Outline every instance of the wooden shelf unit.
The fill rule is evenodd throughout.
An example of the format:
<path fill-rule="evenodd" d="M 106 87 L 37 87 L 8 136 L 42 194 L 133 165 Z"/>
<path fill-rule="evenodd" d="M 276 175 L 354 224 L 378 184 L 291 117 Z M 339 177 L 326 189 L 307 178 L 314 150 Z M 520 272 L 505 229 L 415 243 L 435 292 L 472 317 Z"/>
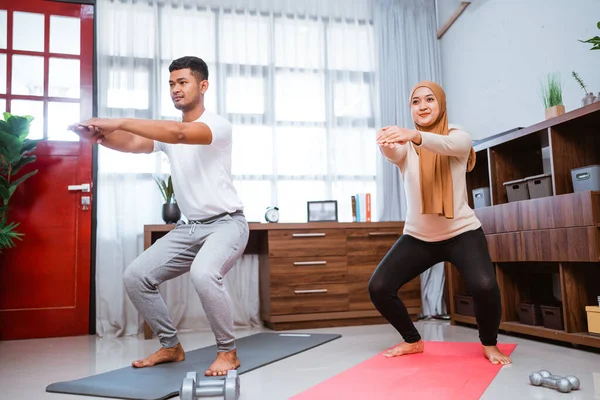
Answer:
<path fill-rule="evenodd" d="M 600 103 L 595 103 L 532 126 L 497 135 L 475 143 L 477 162 L 474 170 L 467 175 L 468 196 L 472 207 L 472 189 L 490 187 L 491 206 L 475 209 L 486 236 L 502 297 L 502 315 L 501 330 L 536 337 L 600 348 L 600 337 L 588 334 L 585 305 L 597 305 L 600 294 L 600 191 L 574 192 L 571 177 L 571 169 L 600 164 Z M 552 196 L 509 203 L 503 182 L 520 179 L 549 172 L 552 176 Z M 518 306 L 520 302 L 532 302 L 539 305 L 561 306 L 563 329 L 551 329 L 519 323 Z M 475 317 L 457 314 L 454 295 L 470 295 L 455 267 L 446 263 L 449 306 L 452 324 L 476 325 Z"/>

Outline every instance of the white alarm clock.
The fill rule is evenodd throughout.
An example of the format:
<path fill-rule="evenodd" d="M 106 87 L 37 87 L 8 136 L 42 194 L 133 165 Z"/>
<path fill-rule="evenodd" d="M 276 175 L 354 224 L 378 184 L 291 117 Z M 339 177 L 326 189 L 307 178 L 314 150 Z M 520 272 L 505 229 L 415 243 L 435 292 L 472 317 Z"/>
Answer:
<path fill-rule="evenodd" d="M 267 222 L 273 223 L 278 222 L 279 218 L 279 211 L 278 207 L 268 207 L 265 213 L 265 218 Z"/>

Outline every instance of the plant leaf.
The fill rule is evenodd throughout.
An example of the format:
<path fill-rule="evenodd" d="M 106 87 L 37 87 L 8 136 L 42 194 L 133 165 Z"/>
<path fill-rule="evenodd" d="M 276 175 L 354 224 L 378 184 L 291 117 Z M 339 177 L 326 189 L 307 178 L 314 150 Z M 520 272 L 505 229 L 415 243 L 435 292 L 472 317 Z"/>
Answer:
<path fill-rule="evenodd" d="M 12 172 L 12 174 L 17 174 L 22 167 L 26 165 L 35 161 L 37 157 L 33 155 L 31 156 L 25 156 L 20 159 L 17 163 L 13 165 Z"/>
<path fill-rule="evenodd" d="M 600 42 L 600 38 L 599 36 L 595 36 L 595 37 L 585 40 L 579 40 L 580 42 L 585 43 L 596 43 Z"/>
<path fill-rule="evenodd" d="M 597 24 L 597 28 L 600 29 L 600 20 Z"/>
<path fill-rule="evenodd" d="M 8 188 L 4 186 L 0 186 L 0 197 L 3 201 L 4 204 L 6 204 L 7 200 L 11 197 L 11 193 L 9 192 L 9 188 Z"/>
<path fill-rule="evenodd" d="M 4 161 L 10 164 L 14 163 L 19 160 L 21 147 L 21 142 L 19 138 L 10 134 L 6 132 L 0 131 L 0 152 L 4 157 Z"/>
<path fill-rule="evenodd" d="M 24 139 L 22 143 L 21 154 L 22 155 L 29 152 L 33 151 L 36 147 L 38 143 L 41 140 L 36 140 Z"/>
<path fill-rule="evenodd" d="M 10 133 L 18 137 L 21 143 L 29 134 L 29 121 L 26 117 L 16 116 L 13 116 L 9 118 L 7 122 L 10 127 L 11 131 Z"/>
<path fill-rule="evenodd" d="M 11 188 L 15 188 L 17 187 L 27 179 L 32 176 L 36 174 L 38 171 L 39 170 L 34 170 L 20 177 L 14 181 L 10 182 Z"/>
<path fill-rule="evenodd" d="M 168 201 L 170 204 L 173 196 L 173 189 L 172 178 L 173 177 L 169 176 L 168 181 Z"/>
<path fill-rule="evenodd" d="M 7 225 L 5 221 L 0 221 L 0 249 L 7 248 L 11 248 L 15 246 L 14 240 L 22 240 L 23 234 L 15 231 L 16 227 L 18 227 L 18 223 L 13 222 Z"/>
<path fill-rule="evenodd" d="M 163 183 L 160 179 L 156 178 L 154 178 L 155 182 L 156 182 L 159 189 L 163 198 L 165 201 L 166 203 L 166 194 L 163 188 Z"/>

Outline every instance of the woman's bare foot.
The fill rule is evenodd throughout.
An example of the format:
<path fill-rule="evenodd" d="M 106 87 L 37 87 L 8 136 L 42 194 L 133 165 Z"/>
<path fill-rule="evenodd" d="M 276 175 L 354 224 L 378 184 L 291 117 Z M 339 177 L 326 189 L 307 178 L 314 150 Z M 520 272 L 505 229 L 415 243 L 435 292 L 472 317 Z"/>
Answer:
<path fill-rule="evenodd" d="M 422 340 L 417 341 L 419 342 L 413 343 L 409 343 L 405 342 L 401 343 L 397 346 L 385 352 L 384 355 L 386 357 L 393 357 L 417 353 L 422 353 L 424 350 L 424 344 Z"/>
<path fill-rule="evenodd" d="M 183 348 L 179 342 L 175 347 L 169 348 L 162 348 L 157 351 L 153 354 L 146 358 L 141 360 L 137 360 L 132 362 L 132 366 L 136 368 L 140 368 L 147 367 L 163 363 L 176 362 L 185 360 L 185 353 Z"/>
<path fill-rule="evenodd" d="M 485 357 L 493 364 L 498 365 L 496 364 L 506 365 L 512 363 L 511 357 L 505 355 L 495 346 L 482 346 Z"/>
<path fill-rule="evenodd" d="M 206 376 L 222 376 L 226 375 L 229 370 L 237 369 L 240 365 L 236 350 L 233 350 L 229 352 L 218 352 L 216 360 L 213 363 L 205 373 Z"/>

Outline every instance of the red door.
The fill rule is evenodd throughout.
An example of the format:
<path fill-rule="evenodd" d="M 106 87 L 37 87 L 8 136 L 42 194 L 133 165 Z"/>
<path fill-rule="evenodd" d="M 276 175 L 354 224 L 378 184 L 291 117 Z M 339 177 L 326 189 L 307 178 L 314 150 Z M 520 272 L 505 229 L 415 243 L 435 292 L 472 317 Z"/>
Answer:
<path fill-rule="evenodd" d="M 7 111 L 15 115 L 34 115 L 29 139 L 45 138 L 36 149 L 37 160 L 19 174 L 37 169 L 38 173 L 21 185 L 11 199 L 9 219 L 19 223 L 18 231 L 25 234 L 22 241 L 16 241 L 16 247 L 0 253 L 0 340 L 78 335 L 88 333 L 90 322 L 90 283 L 92 210 L 91 193 L 87 188 L 92 185 L 92 150 L 89 143 L 81 142 L 76 135 L 66 130 L 68 125 L 93 116 L 93 6 L 37 0 L 0 0 L 0 112 Z"/>

